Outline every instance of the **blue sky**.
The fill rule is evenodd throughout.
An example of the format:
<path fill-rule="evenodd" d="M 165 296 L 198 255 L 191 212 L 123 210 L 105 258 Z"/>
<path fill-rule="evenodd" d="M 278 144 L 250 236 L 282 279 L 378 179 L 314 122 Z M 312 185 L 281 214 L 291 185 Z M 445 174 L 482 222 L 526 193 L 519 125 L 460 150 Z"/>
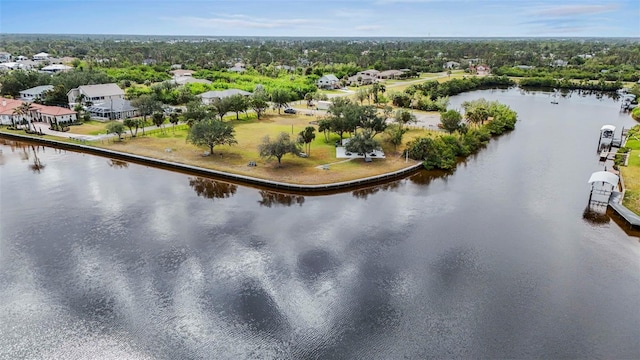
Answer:
<path fill-rule="evenodd" d="M 434 37 L 565 37 L 576 36 L 599 37 L 640 37 L 640 0 L 447 0 L 256 0 L 252 1 L 236 0 L 127 0 L 0 0 L 0 33 L 127 34 L 162 35 L 251 36 L 389 36 Z"/>

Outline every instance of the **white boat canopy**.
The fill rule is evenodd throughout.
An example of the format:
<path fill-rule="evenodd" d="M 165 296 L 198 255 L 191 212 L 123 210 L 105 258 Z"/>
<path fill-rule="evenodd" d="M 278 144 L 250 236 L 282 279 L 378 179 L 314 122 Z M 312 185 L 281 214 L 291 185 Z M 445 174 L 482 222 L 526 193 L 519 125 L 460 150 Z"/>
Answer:
<path fill-rule="evenodd" d="M 615 130 L 615 126 L 611 125 L 606 125 L 602 126 L 600 130 L 601 132 L 604 131 L 608 130 L 614 132 Z"/>
<path fill-rule="evenodd" d="M 617 185 L 619 181 L 619 177 L 616 175 L 610 172 L 606 171 L 599 171 L 593 173 L 588 181 L 588 183 L 602 182 L 605 182 L 614 186 L 618 186 Z"/>

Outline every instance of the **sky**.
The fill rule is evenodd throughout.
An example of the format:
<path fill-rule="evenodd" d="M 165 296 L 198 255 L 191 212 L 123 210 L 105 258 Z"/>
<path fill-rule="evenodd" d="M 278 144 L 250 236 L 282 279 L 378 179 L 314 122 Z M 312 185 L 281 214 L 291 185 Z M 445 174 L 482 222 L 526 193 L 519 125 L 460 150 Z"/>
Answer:
<path fill-rule="evenodd" d="M 640 37 L 640 0 L 383 0 L 183 0 L 0 0 L 0 33 L 93 34 L 244 36 L 397 37 Z"/>

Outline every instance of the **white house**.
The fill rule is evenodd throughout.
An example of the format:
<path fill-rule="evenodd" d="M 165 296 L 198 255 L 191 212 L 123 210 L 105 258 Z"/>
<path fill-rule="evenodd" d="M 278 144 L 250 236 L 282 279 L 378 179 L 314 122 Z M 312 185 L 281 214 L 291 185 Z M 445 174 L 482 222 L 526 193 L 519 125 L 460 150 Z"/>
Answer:
<path fill-rule="evenodd" d="M 339 80 L 334 74 L 323 75 L 319 80 L 318 78 L 317 84 L 318 88 L 325 89 L 333 89 L 338 88 L 340 87 Z"/>
<path fill-rule="evenodd" d="M 10 53 L 6 52 L 0 52 L 0 63 L 9 62 L 12 60 L 12 57 Z"/>
<path fill-rule="evenodd" d="M 459 62 L 451 61 L 447 61 L 443 66 L 444 69 L 457 69 L 459 68 L 461 64 Z"/>
<path fill-rule="evenodd" d="M 43 122 L 49 124 L 61 124 L 75 122 L 77 119 L 77 113 L 73 110 L 61 107 L 53 106 L 48 106 L 37 104 L 32 105 L 36 111 L 32 118 L 32 121 Z"/>
<path fill-rule="evenodd" d="M 41 53 L 35 54 L 32 59 L 35 61 L 43 61 L 48 60 L 50 56 L 48 53 L 42 52 Z"/>
<path fill-rule="evenodd" d="M 84 103 L 89 102 L 94 104 L 103 103 L 109 100 L 121 99 L 125 99 L 125 93 L 116 83 L 111 83 L 107 84 L 86 85 L 70 90 L 67 94 L 70 106 L 71 108 L 83 98 Z"/>
<path fill-rule="evenodd" d="M 55 64 L 47 66 L 46 66 L 41 69 L 42 72 L 50 73 L 52 74 L 65 71 L 69 71 L 69 70 L 73 69 L 73 67 L 61 64 Z"/>
<path fill-rule="evenodd" d="M 16 123 L 20 123 L 24 121 L 33 122 L 44 122 L 49 124 L 56 123 L 67 123 L 77 121 L 77 113 L 74 111 L 66 108 L 36 104 L 32 104 L 30 113 L 24 114 L 17 114 L 16 111 L 24 102 L 20 100 L 8 99 L 2 99 L 0 102 L 0 124 L 9 125 Z"/>
<path fill-rule="evenodd" d="M 18 92 L 20 93 L 20 100 L 30 102 L 37 100 L 42 98 L 43 93 L 47 91 L 51 90 L 55 87 L 51 85 L 42 85 Z"/>
<path fill-rule="evenodd" d="M 229 97 L 236 95 L 249 96 L 253 93 L 237 89 L 228 89 L 221 91 L 210 91 L 201 94 L 197 96 L 200 97 L 203 103 L 203 104 L 207 105 L 213 103 L 217 99 L 221 99 Z"/>

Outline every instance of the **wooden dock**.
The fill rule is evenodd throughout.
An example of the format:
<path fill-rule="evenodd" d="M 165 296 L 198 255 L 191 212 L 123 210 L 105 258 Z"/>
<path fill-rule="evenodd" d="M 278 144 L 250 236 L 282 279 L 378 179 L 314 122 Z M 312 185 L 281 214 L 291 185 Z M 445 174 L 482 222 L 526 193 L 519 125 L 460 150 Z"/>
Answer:
<path fill-rule="evenodd" d="M 622 205 L 621 201 L 623 196 L 621 192 L 613 192 L 608 205 L 619 215 L 626 221 L 631 225 L 635 227 L 640 227 L 640 217 L 636 214 Z"/>

